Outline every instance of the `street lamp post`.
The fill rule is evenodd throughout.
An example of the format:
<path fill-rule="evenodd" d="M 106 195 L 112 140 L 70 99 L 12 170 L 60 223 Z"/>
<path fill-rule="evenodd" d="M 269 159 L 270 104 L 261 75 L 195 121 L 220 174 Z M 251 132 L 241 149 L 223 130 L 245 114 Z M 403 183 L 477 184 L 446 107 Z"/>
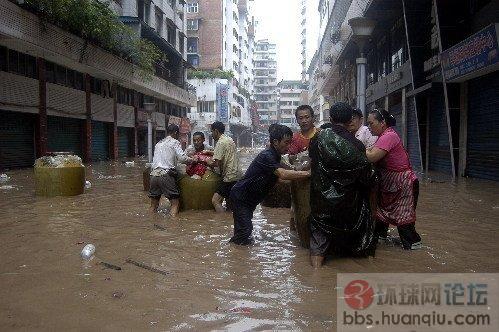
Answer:
<path fill-rule="evenodd" d="M 147 114 L 147 118 L 148 138 L 148 162 L 152 164 L 153 156 L 153 150 L 152 125 L 152 114 L 155 110 L 156 106 L 155 103 L 144 103 L 144 107 L 145 111 Z"/>
<path fill-rule="evenodd" d="M 360 56 L 356 59 L 357 69 L 357 106 L 362 112 L 365 120 L 366 118 L 366 90 L 367 78 L 366 71 L 367 59 L 365 56 L 365 47 L 375 27 L 375 21 L 364 17 L 357 17 L 349 20 L 348 22 L 352 29 L 354 41 L 355 41 L 359 48 Z"/>

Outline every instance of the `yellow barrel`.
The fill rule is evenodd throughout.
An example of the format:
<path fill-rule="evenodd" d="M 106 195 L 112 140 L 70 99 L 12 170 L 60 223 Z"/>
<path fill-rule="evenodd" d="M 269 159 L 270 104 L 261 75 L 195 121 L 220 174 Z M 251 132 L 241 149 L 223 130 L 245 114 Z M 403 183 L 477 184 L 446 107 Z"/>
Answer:
<path fill-rule="evenodd" d="M 305 248 L 309 248 L 310 244 L 310 227 L 309 223 L 310 207 L 310 179 L 304 179 L 302 180 L 295 180 L 291 182 L 291 193 L 294 212 L 294 219 L 296 230 L 300 240 L 301 245 Z"/>
<path fill-rule="evenodd" d="M 55 196 L 72 196 L 79 195 L 84 193 L 85 179 L 85 166 L 79 166 L 49 167 L 35 166 L 34 170 L 35 174 L 36 195 L 52 197 Z"/>
<path fill-rule="evenodd" d="M 284 182 L 278 181 L 265 198 L 261 205 L 266 207 L 273 208 L 291 208 L 291 203 L 290 182 Z"/>
<path fill-rule="evenodd" d="M 182 176 L 179 182 L 180 192 L 180 209 L 184 211 L 187 210 L 213 210 L 212 198 L 221 180 L 220 176 L 208 170 L 202 178 L 203 179 L 193 179 L 187 175 Z"/>

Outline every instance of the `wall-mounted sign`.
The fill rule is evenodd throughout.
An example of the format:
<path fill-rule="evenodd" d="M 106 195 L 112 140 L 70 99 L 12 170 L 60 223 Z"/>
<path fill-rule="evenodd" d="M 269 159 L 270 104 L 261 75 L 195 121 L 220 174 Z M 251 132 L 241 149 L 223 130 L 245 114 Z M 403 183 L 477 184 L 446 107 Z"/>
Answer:
<path fill-rule="evenodd" d="M 228 99 L 228 92 L 229 86 L 226 84 L 217 84 L 216 89 L 217 114 L 217 120 L 223 122 L 223 123 L 227 123 L 229 119 L 229 113 L 228 106 L 229 108 Z"/>
<path fill-rule="evenodd" d="M 469 78 L 479 75 L 481 70 L 499 63 L 498 36 L 497 32 L 499 24 L 495 23 L 485 28 L 454 46 L 442 52 L 441 57 L 441 62 L 444 70 L 445 78 L 450 81 L 462 78 L 469 75 Z"/>

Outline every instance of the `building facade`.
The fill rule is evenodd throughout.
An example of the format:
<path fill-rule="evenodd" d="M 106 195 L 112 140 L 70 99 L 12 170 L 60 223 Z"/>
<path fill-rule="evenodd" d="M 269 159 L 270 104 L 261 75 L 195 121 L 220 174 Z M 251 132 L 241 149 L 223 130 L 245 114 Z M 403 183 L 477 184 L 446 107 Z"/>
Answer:
<path fill-rule="evenodd" d="M 460 175 L 495 180 L 499 180 L 499 151 L 498 118 L 493 111 L 498 109 L 499 61 L 497 13 L 499 9 L 498 1 L 444 0 L 400 1 L 374 0 L 370 2 L 337 0 L 328 18 L 326 34 L 317 53 L 317 64 L 313 71 L 317 94 L 322 95 L 331 102 L 346 101 L 355 106 L 357 92 L 356 81 L 357 77 L 356 62 L 359 52 L 348 23 L 349 18 L 364 17 L 375 20 L 376 26 L 364 52 L 367 58 L 367 78 L 366 101 L 368 110 L 377 107 L 388 109 L 397 119 L 396 129 L 401 136 L 408 151 L 413 168 L 424 173 L 433 172 L 446 175 L 455 179 Z"/>
<path fill-rule="evenodd" d="M 39 17 L 15 2 L 1 0 L 0 5 L 1 10 L 0 31 L 0 138 L 0 168 L 31 167 L 36 158 L 44 155 L 48 152 L 71 152 L 80 156 L 87 162 L 135 156 L 146 153 L 145 127 L 147 118 L 143 104 L 150 103 L 155 105 L 153 114 L 154 136 L 158 139 L 164 136 L 165 127 L 171 120 L 183 124 L 184 131 L 189 130 L 186 116 L 187 108 L 195 104 L 195 96 L 190 92 L 185 80 L 185 31 L 183 18 L 184 4 L 177 1 L 144 3 L 139 1 L 113 2 L 113 10 L 143 38 L 151 41 L 169 58 L 169 63 L 157 63 L 153 77 L 144 79 L 132 63 L 47 22 L 42 23 Z"/>
<path fill-rule="evenodd" d="M 195 122 L 195 130 L 207 132 L 212 121 L 212 117 L 205 117 L 204 103 L 210 103 L 216 106 L 213 110 L 216 119 L 224 122 L 229 127 L 229 131 L 237 141 L 240 135 L 244 135 L 251 126 L 251 96 L 253 89 L 253 64 L 252 60 L 254 48 L 254 21 L 251 12 L 251 2 L 247 0 L 187 0 L 187 58 L 190 64 L 199 72 L 211 73 L 208 78 L 193 77 L 189 80 L 192 85 L 198 88 L 197 97 L 199 108 L 196 106 L 191 108 L 189 117 Z M 227 102 L 220 100 L 220 91 L 228 93 Z M 230 72 L 232 77 L 224 77 Z M 223 70 L 224 74 L 218 76 Z"/>
<path fill-rule="evenodd" d="M 260 40 L 256 42 L 254 56 L 254 76 L 255 80 L 254 87 L 254 96 L 257 107 L 257 112 L 262 125 L 267 126 L 278 121 L 278 116 L 277 112 L 278 108 L 277 101 L 278 96 L 277 81 L 277 56 L 276 45 L 266 40 Z"/>
<path fill-rule="evenodd" d="M 286 125 L 293 129 L 297 129 L 298 125 L 296 121 L 295 112 L 296 108 L 302 104 L 303 92 L 306 91 L 305 86 L 301 80 L 284 80 L 278 83 L 278 123 Z"/>

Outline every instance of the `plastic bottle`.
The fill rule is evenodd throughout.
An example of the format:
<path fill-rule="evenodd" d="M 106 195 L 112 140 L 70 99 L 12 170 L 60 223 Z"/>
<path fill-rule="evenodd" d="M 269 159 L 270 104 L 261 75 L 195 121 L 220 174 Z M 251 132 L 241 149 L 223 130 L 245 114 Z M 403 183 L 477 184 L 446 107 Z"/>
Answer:
<path fill-rule="evenodd" d="M 85 187 L 86 189 L 90 189 L 92 185 L 90 181 L 86 181 L 85 183 Z"/>
<path fill-rule="evenodd" d="M 82 249 L 81 253 L 81 257 L 86 260 L 90 260 L 93 256 L 95 252 L 95 246 L 92 244 L 88 244 Z"/>

